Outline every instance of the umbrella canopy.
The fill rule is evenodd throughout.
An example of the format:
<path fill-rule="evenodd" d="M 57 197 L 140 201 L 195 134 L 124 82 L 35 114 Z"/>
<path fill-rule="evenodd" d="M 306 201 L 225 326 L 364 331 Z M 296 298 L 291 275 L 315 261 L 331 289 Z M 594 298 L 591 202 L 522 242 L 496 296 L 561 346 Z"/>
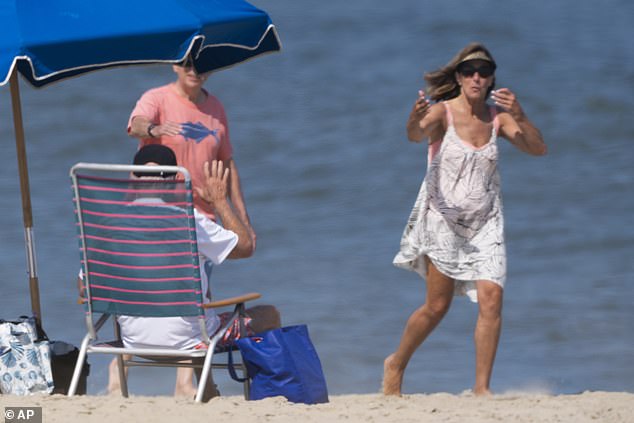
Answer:
<path fill-rule="evenodd" d="M 222 69 L 264 53 L 280 50 L 280 43 L 274 26 L 266 13 L 241 0 L 159 0 L 147 1 L 109 0 L 96 3 L 83 0 L 0 0 L 0 85 L 4 85 L 9 79 L 14 66 L 32 85 L 39 87 L 52 82 L 93 70 L 116 66 L 149 63 L 178 63 L 191 53 L 196 70 L 201 73 Z"/>
<path fill-rule="evenodd" d="M 191 55 L 196 70 L 201 73 L 223 69 L 265 53 L 279 51 L 281 46 L 275 27 L 265 12 L 242 0 L 112 0 L 96 2 L 81 0 L 0 0 L 0 85 L 10 83 L 27 253 L 27 265 L 33 314 L 41 324 L 39 291 L 33 239 L 33 226 L 27 162 L 18 83 L 18 72 L 33 86 L 38 87 L 87 72 L 117 66 L 159 63 L 179 63 Z"/>

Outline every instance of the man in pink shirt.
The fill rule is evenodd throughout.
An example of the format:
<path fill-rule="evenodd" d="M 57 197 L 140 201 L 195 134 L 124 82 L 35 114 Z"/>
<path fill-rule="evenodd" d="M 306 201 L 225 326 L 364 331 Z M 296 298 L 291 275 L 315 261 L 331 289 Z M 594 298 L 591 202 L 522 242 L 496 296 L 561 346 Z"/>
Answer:
<path fill-rule="evenodd" d="M 140 147 L 149 144 L 161 144 L 170 147 L 176 155 L 178 163 L 189 170 L 194 187 L 202 187 L 204 180 L 204 163 L 219 160 L 223 161 L 226 168 L 230 168 L 229 196 L 237 214 L 246 226 L 252 239 L 253 249 L 255 249 L 256 236 L 249 219 L 242 193 L 237 167 L 232 157 L 232 151 L 227 120 L 224 108 L 218 99 L 202 88 L 207 76 L 196 72 L 189 57 L 183 64 L 172 66 L 177 78 L 175 82 L 148 91 L 142 95 L 131 114 L 128 125 L 128 134 L 140 140 Z M 195 195 L 194 202 L 197 209 L 213 220 L 217 217 L 209 204 Z"/>
<path fill-rule="evenodd" d="M 173 149 L 178 163 L 189 171 L 194 188 L 204 188 L 206 179 L 204 173 L 205 163 L 220 159 L 230 171 L 229 190 L 229 198 L 237 215 L 246 227 L 251 239 L 252 250 L 248 257 L 254 252 L 256 245 L 256 235 L 249 218 L 243 196 L 237 167 L 233 159 L 227 119 L 224 108 L 218 99 L 202 88 L 209 75 L 197 73 L 189 56 L 182 64 L 172 66 L 177 76 L 176 81 L 161 87 L 151 89 L 141 96 L 131 114 L 127 128 L 129 135 L 139 139 L 140 147 L 150 144 L 161 144 Z M 190 369 L 179 368 L 177 372 L 177 382 L 175 391 L 176 395 L 188 395 L 196 391 L 192 388 L 193 374 Z M 195 208 L 215 222 L 215 212 L 209 203 L 200 198 L 195 191 L 194 202 Z M 109 392 L 118 390 L 117 379 L 110 378 Z M 111 366 L 111 374 L 117 370 Z"/>

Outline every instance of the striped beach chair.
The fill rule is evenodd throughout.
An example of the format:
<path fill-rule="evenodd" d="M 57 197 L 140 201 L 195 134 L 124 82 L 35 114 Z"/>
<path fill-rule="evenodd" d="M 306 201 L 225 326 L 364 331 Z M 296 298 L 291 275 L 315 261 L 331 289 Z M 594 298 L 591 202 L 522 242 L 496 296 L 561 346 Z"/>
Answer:
<path fill-rule="evenodd" d="M 194 367 L 203 368 L 195 400 L 201 402 L 211 369 L 228 365 L 213 362 L 214 353 L 222 351 L 219 342 L 231 328 L 239 327 L 244 336 L 245 302 L 259 298 L 259 294 L 254 293 L 219 301 L 204 303 L 203 298 L 199 257 L 197 246 L 190 176 L 185 168 L 168 166 L 144 166 L 79 163 L 71 168 L 71 175 L 84 285 L 85 289 L 81 301 L 85 306 L 87 333 L 83 340 L 68 394 L 74 396 L 87 353 L 115 354 L 118 361 L 122 396 L 127 397 L 128 391 L 124 367 L 135 366 Z M 116 319 L 117 315 L 152 317 L 194 316 L 198 319 L 205 347 L 189 350 L 169 348 L 126 348 L 122 343 Z M 231 306 L 235 307 L 232 317 L 221 330 L 212 336 L 207 333 L 204 316 L 204 308 Z M 113 317 L 115 341 L 101 342 L 97 334 L 111 315 Z M 242 372 L 245 397 L 248 398 L 249 384 L 244 365 L 239 362 L 234 365 Z M 181 173 L 183 179 L 162 178 L 161 175 Z M 132 172 L 142 172 L 143 178 L 133 177 Z"/>

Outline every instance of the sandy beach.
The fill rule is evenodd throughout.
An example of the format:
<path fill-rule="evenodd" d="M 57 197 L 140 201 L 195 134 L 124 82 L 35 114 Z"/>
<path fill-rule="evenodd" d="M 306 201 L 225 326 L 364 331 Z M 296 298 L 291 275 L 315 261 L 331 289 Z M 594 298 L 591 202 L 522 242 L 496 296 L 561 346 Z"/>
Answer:
<path fill-rule="evenodd" d="M 248 402 L 238 396 L 218 397 L 206 404 L 196 404 L 192 401 L 163 396 L 134 396 L 127 399 L 108 396 L 85 396 L 70 398 L 61 395 L 20 397 L 10 396 L 0 396 L 0 404 L 4 407 L 42 407 L 43 423 L 138 422 L 145 421 L 161 423 L 208 421 L 243 422 L 263 421 L 284 423 L 289 422 L 427 422 L 460 423 L 509 422 L 630 423 L 634 422 L 634 394 L 621 392 L 585 392 L 573 395 L 553 395 L 518 393 L 509 393 L 488 398 L 481 398 L 466 394 L 456 395 L 442 393 L 405 395 L 401 397 L 385 397 L 379 394 L 347 395 L 331 396 L 329 404 L 311 405 L 293 404 L 280 397 Z"/>

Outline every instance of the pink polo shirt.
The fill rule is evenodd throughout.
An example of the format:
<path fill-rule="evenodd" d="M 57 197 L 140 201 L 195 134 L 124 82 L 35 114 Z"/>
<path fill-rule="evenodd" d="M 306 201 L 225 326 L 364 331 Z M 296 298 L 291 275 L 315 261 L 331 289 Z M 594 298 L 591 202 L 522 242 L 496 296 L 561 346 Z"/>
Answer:
<path fill-rule="evenodd" d="M 207 97 L 204 103 L 196 104 L 177 94 L 172 83 L 164 86 L 152 89 L 143 94 L 132 111 L 128 124 L 128 133 L 131 129 L 132 119 L 137 116 L 142 116 L 155 123 L 159 124 L 169 121 L 180 123 L 184 128 L 182 133 L 177 136 L 163 136 L 159 138 L 141 138 L 139 147 L 148 144 L 162 144 L 171 148 L 176 156 L 178 165 L 185 167 L 191 174 L 193 186 L 201 186 L 204 179 L 203 165 L 206 161 L 210 162 L 215 159 L 226 160 L 231 159 L 233 150 L 230 141 L 227 119 L 224 108 L 218 99 L 205 91 Z M 194 199 L 195 207 L 215 221 L 215 216 L 212 208 L 195 194 Z"/>

